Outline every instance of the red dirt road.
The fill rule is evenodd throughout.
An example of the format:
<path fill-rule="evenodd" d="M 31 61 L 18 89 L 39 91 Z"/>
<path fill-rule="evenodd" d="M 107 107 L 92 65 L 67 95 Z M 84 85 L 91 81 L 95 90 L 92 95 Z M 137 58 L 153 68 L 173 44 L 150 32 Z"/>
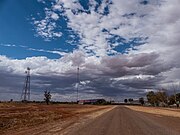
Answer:
<path fill-rule="evenodd" d="M 86 124 L 84 124 L 78 127 L 76 127 L 69 132 L 68 135 L 180 135 L 180 118 L 171 117 L 165 116 L 158 116 L 141 112 L 137 112 L 132 110 L 125 107 L 116 107 L 116 108 L 108 112 L 93 120 Z"/>

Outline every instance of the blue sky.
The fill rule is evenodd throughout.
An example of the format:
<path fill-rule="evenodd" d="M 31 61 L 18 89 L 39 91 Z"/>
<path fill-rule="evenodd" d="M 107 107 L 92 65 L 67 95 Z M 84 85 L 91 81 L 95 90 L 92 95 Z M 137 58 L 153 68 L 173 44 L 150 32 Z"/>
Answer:
<path fill-rule="evenodd" d="M 46 41 L 41 37 L 35 37 L 36 33 L 33 26 L 32 21 L 32 17 L 35 17 L 40 18 L 44 16 L 43 10 L 45 6 L 41 3 L 35 0 L 29 1 L 19 0 L 21 1 L 16 1 L 6 0 L 8 1 L 3 1 L 1 2 L 0 17 L 0 30 L 1 28 L 0 34 L 1 50 L 1 54 L 13 58 L 22 59 L 27 57 L 36 56 L 46 56 L 49 58 L 57 58 L 61 57 L 57 54 L 43 52 L 33 51 L 28 50 L 28 48 L 38 49 L 51 50 L 62 49 L 66 51 L 71 51 L 75 48 L 77 47 L 70 45 L 69 45 L 65 42 L 67 37 L 67 33 L 64 33 L 64 37 L 49 41 L 50 42 Z M 59 25 L 64 26 L 65 24 L 61 21 L 60 20 Z M 6 45 L 14 45 L 17 47 L 10 47 Z M 20 47 L 22 46 L 27 46 L 25 47 Z"/>
<path fill-rule="evenodd" d="M 16 1 L 7 0 L 1 2 L 1 9 L 0 16 L 2 21 L 0 23 L 0 30 L 1 54 L 13 58 L 22 59 L 27 57 L 38 56 L 45 56 L 52 59 L 56 59 L 61 57 L 60 55 L 46 52 L 38 51 L 38 49 L 51 50 L 49 51 L 58 50 L 63 50 L 67 52 L 71 52 L 78 48 L 79 40 L 79 35 L 70 28 L 67 27 L 67 21 L 65 16 L 59 15 L 63 18 L 61 20 L 57 20 L 56 22 L 58 26 L 54 31 L 60 31 L 64 34 L 59 38 L 55 37 L 55 38 L 48 39 L 42 36 L 37 35 L 36 31 L 33 24 L 33 19 L 37 18 L 37 20 L 41 19 L 45 17 L 44 8 L 51 7 L 52 3 L 48 1 L 44 4 L 35 0 L 25 2 L 24 0 Z M 120 44 L 114 48 L 118 52 L 125 53 L 126 49 L 130 48 L 143 43 L 138 42 L 142 39 L 137 37 L 132 37 L 130 41 L 126 41 L 122 36 L 110 34 L 112 35 L 107 42 Z M 80 5 L 81 4 L 85 11 L 77 11 L 80 12 L 88 12 L 89 8 L 88 1 L 80 1 Z M 108 6 L 104 8 L 104 15 L 108 15 Z M 98 3 L 96 8 L 100 7 L 101 1 L 97 1 Z M 75 38 L 70 38 L 71 35 L 75 36 Z M 73 43 L 68 43 L 67 41 L 72 41 Z M 29 48 L 33 48 L 33 50 L 29 50 Z M 103 30 L 107 33 L 108 31 Z M 14 45 L 16 46 L 9 46 Z"/>
<path fill-rule="evenodd" d="M 112 98 L 118 101 L 128 98 L 133 98 L 144 97 L 149 90 L 157 90 L 161 88 L 167 88 L 172 84 L 179 84 L 180 63 L 175 59 L 179 56 L 180 14 L 179 16 L 180 8 L 176 5 L 180 4 L 178 0 L 167 1 L 159 0 L 134 0 L 130 1 L 118 0 L 54 0 L 50 1 L 42 0 L 2 0 L 0 4 L 0 76 L 3 81 L 0 85 L 0 99 L 7 100 L 9 94 L 11 98 L 18 100 L 22 90 L 24 75 L 24 71 L 27 67 L 31 67 L 32 83 L 32 99 L 37 100 L 42 100 L 42 93 L 44 89 L 51 89 L 53 94 L 54 100 L 75 100 L 76 90 L 77 85 L 76 78 L 76 70 L 79 65 L 81 74 L 80 83 L 80 98 Z M 16 81 L 18 83 L 7 83 Z"/>

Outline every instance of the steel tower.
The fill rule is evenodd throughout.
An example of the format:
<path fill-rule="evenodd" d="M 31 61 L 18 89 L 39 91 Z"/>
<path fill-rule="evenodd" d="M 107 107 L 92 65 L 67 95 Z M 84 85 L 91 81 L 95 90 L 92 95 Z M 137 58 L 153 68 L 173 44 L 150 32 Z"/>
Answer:
<path fill-rule="evenodd" d="M 22 92 L 21 100 L 22 99 L 24 101 L 29 101 L 30 99 L 30 69 L 28 66 L 26 72 L 25 70 L 26 75 L 24 85 Z"/>
<path fill-rule="evenodd" d="M 79 67 L 78 65 L 77 72 L 77 102 L 78 104 L 79 92 L 79 85 L 80 81 L 79 74 Z"/>

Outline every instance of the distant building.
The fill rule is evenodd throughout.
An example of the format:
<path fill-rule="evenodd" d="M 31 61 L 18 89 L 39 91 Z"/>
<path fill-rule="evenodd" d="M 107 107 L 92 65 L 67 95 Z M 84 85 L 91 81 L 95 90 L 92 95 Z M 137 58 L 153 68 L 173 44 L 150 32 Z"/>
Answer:
<path fill-rule="evenodd" d="M 80 100 L 79 99 L 78 104 L 102 104 L 106 103 L 106 100 L 104 99 L 90 99 L 86 100 Z"/>

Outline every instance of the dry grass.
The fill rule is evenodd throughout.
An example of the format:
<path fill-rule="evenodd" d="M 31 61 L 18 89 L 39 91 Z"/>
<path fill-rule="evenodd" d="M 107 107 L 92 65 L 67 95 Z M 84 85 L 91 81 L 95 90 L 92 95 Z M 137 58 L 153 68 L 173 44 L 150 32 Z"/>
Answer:
<path fill-rule="evenodd" d="M 86 105 L 88 106 L 82 105 L 61 105 L 63 104 L 50 105 L 30 103 L 29 104 L 15 103 L 0 103 L 0 134 L 4 134 L 5 132 L 13 130 L 13 131 L 17 130 L 17 131 L 21 129 L 26 128 L 37 126 L 47 123 L 50 123 L 59 120 L 65 120 L 73 117 L 77 117 L 79 115 L 85 114 L 90 112 L 106 108 L 103 106 L 98 106 Z"/>
<path fill-rule="evenodd" d="M 180 114 L 179 109 L 174 109 L 168 108 L 166 109 L 164 108 L 150 107 L 134 106 L 126 106 L 126 107 L 135 111 L 138 111 L 148 113 L 159 115 L 168 116 L 175 117 L 179 117 L 180 119 Z"/>

